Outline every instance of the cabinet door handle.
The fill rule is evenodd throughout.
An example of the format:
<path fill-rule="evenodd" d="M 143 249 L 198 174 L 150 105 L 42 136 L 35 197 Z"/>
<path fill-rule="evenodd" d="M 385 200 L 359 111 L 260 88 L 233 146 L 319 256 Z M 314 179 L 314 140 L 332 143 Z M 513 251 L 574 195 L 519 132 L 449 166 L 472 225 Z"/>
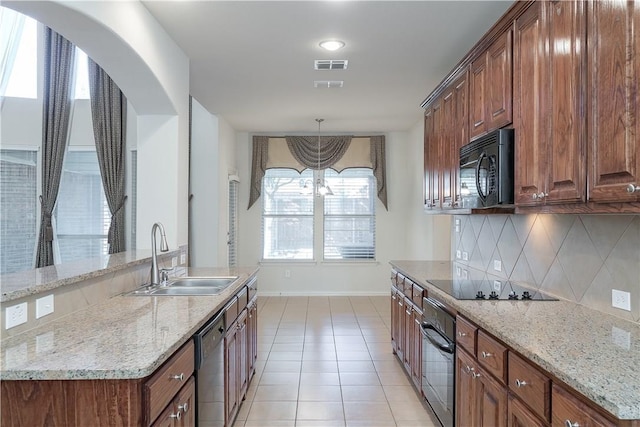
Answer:
<path fill-rule="evenodd" d="M 492 357 L 493 355 L 493 354 L 488 352 L 482 351 L 481 355 L 482 355 L 483 359 L 484 358 Z"/>
<path fill-rule="evenodd" d="M 173 375 L 169 377 L 172 379 L 178 380 L 182 382 L 184 379 L 184 375 L 185 374 L 181 373 L 178 375 Z"/>
<path fill-rule="evenodd" d="M 580 427 L 580 424 L 576 422 L 574 423 L 571 421 L 567 419 L 564 424 L 565 424 L 565 427 Z"/>
<path fill-rule="evenodd" d="M 407 315 L 411 315 L 411 310 L 405 310 L 405 312 Z"/>
<path fill-rule="evenodd" d="M 186 402 L 183 404 L 178 406 L 178 409 L 186 413 L 188 411 L 189 405 L 188 407 L 188 402 Z"/>
<path fill-rule="evenodd" d="M 516 379 L 515 381 L 515 385 L 518 389 L 519 388 L 526 386 L 528 383 L 526 381 L 518 379 Z"/>
<path fill-rule="evenodd" d="M 175 414 L 171 414 L 170 413 L 169 418 L 174 418 L 178 420 L 182 419 L 181 418 L 181 411 L 179 411 Z"/>
<path fill-rule="evenodd" d="M 636 192 L 640 192 L 640 185 L 629 184 L 626 188 L 627 192 L 632 193 Z"/>

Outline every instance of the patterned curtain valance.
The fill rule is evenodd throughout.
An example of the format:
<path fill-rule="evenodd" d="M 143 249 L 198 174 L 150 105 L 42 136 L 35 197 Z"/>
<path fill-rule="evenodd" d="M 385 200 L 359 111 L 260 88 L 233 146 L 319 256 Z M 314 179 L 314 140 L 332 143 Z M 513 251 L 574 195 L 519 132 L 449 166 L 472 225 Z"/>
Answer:
<path fill-rule="evenodd" d="M 267 169 L 276 168 L 287 168 L 294 169 L 300 172 L 308 168 L 317 169 L 318 155 L 317 136 L 295 136 L 279 137 L 253 136 L 253 151 L 250 190 L 249 208 L 260 198 L 262 180 Z M 348 168 L 371 168 L 377 181 L 377 195 L 387 210 L 385 135 L 368 137 L 337 136 L 321 137 L 320 162 L 320 169 L 332 168 L 338 172 Z"/>

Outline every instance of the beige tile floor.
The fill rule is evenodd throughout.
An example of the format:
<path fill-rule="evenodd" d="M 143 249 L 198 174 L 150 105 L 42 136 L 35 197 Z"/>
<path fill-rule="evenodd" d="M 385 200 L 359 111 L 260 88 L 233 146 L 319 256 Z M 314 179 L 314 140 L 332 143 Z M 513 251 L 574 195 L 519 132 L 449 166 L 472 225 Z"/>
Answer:
<path fill-rule="evenodd" d="M 257 370 L 233 427 L 269 427 L 274 426 L 329 427 L 337 426 L 348 427 L 438 427 L 438 423 L 412 386 L 400 363 L 392 353 L 390 341 L 390 297 L 259 297 L 258 359 Z"/>

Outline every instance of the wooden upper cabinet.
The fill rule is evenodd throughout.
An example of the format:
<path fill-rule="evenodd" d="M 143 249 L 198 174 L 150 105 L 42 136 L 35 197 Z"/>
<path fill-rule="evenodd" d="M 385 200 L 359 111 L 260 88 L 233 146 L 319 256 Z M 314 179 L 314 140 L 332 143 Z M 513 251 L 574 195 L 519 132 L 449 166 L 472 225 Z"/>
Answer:
<path fill-rule="evenodd" d="M 439 141 L 439 151 L 441 199 L 441 207 L 450 209 L 453 205 L 453 189 L 454 179 L 453 174 L 454 170 L 453 157 L 455 144 L 454 133 L 454 101 L 455 103 L 454 91 L 452 87 L 448 87 L 442 97 L 441 137 Z"/>
<path fill-rule="evenodd" d="M 640 64 L 640 1 L 627 1 L 599 0 L 588 2 L 588 67 L 588 84 L 590 92 L 588 119 L 588 134 L 589 148 L 588 159 L 590 171 L 589 177 L 588 200 L 596 202 L 640 202 L 640 192 L 628 192 L 628 185 L 640 186 L 640 90 L 639 86 Z"/>
<path fill-rule="evenodd" d="M 469 74 L 465 73 L 453 82 L 454 110 L 452 133 L 454 139 L 452 149 L 453 149 L 452 188 L 453 207 L 457 207 L 461 206 L 460 202 L 459 161 L 459 156 L 460 148 L 470 142 L 468 130 L 469 122 L 469 100 L 468 96 L 469 88 Z"/>
<path fill-rule="evenodd" d="M 469 137 L 473 139 L 490 131 L 506 126 L 512 122 L 512 31 L 510 28 L 498 38 L 487 50 L 471 63 L 469 82 Z"/>
<path fill-rule="evenodd" d="M 522 206 L 542 204 L 583 202 L 585 198 L 586 178 L 584 107 L 584 66 L 585 20 L 582 2 L 535 2 L 515 23 L 514 63 L 514 126 L 516 130 L 515 183 L 515 203 Z"/>
<path fill-rule="evenodd" d="M 431 108 L 427 108 L 425 111 L 424 122 L 424 203 L 425 209 L 432 208 L 432 196 L 433 178 L 432 163 L 436 160 L 432 157 L 431 146 L 435 140 L 433 133 L 434 132 L 433 125 L 433 112 Z"/>

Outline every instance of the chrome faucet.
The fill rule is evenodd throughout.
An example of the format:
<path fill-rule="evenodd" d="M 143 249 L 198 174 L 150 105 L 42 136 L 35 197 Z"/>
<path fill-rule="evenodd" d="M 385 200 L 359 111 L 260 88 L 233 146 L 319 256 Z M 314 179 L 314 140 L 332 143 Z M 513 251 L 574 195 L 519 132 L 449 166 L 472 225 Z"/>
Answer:
<path fill-rule="evenodd" d="M 166 252 L 169 250 L 163 225 L 159 222 L 153 224 L 151 232 L 152 244 L 152 252 L 151 275 L 151 285 L 158 285 L 160 282 L 159 278 L 160 274 L 157 260 L 156 239 L 156 231 L 159 227 L 161 235 L 160 250 L 162 252 Z"/>

